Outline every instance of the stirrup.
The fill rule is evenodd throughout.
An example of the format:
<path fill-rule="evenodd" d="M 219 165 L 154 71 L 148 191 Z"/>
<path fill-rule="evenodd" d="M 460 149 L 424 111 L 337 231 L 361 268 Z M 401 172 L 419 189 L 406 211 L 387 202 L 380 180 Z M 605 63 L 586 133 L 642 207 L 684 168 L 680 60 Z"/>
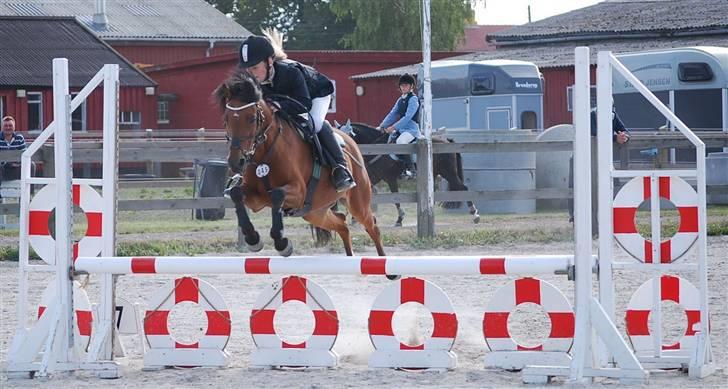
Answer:
<path fill-rule="evenodd" d="M 332 172 L 331 177 L 337 192 L 343 192 L 352 188 L 357 185 L 348 169 L 340 165 L 333 168 Z M 343 171 L 343 178 L 339 179 L 336 178 L 337 174 L 336 171 L 340 169 L 344 170 Z"/>

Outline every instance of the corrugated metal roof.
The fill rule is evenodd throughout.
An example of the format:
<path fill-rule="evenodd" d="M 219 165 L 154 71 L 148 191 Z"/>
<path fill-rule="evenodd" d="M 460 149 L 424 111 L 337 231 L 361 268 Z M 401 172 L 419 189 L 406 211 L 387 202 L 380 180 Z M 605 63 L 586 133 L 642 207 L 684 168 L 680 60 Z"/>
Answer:
<path fill-rule="evenodd" d="M 0 3 L 0 16 L 74 16 L 106 41 L 117 40 L 150 40 L 173 41 L 206 40 L 238 41 L 252 33 L 203 0 L 106 0 L 106 12 L 108 23 L 106 28 L 101 28 L 93 23 L 93 16 L 95 12 L 95 0 L 8 0 Z"/>
<path fill-rule="evenodd" d="M 61 17 L 0 17 L 0 86 L 52 86 L 52 59 L 57 58 L 67 58 L 69 62 L 69 82 L 72 87 L 83 87 L 101 68 L 105 64 L 120 64 L 120 86 L 136 86 L 140 87 L 155 86 L 155 82 L 135 67 L 90 31 L 73 18 Z"/>
<path fill-rule="evenodd" d="M 528 40 L 555 38 L 576 39 L 580 36 L 593 35 L 637 34 L 650 32 L 669 36 L 683 32 L 690 32 L 728 27 L 728 1 L 724 0 L 611 0 L 541 20 L 494 33 L 488 35 L 488 39 L 499 45 L 512 44 L 527 44 Z"/>
<path fill-rule="evenodd" d="M 711 46 L 728 47 L 728 33 L 721 35 L 652 39 L 617 39 L 592 42 L 566 42 L 555 44 L 543 44 L 523 46 L 510 46 L 499 48 L 494 51 L 479 52 L 448 58 L 448 60 L 468 60 L 473 61 L 503 59 L 520 60 L 534 63 L 541 69 L 572 66 L 574 61 L 574 48 L 578 46 L 590 46 L 590 50 L 592 63 L 596 63 L 596 58 L 598 51 L 610 50 L 616 53 L 624 53 L 657 49 L 700 46 Z M 394 68 L 354 76 L 350 79 L 359 80 L 373 78 L 398 76 L 406 72 L 415 74 L 419 68 L 419 63 L 407 66 Z"/>

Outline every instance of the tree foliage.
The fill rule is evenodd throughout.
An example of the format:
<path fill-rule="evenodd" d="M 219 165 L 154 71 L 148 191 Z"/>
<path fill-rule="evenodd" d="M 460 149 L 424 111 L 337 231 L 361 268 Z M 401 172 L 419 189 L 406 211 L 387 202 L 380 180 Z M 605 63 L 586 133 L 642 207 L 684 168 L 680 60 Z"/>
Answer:
<path fill-rule="evenodd" d="M 353 32 L 343 36 L 343 43 L 348 48 L 360 50 L 422 50 L 422 0 L 331 0 L 331 10 L 339 18 L 352 17 L 356 25 Z M 431 43 L 433 50 L 453 50 L 464 36 L 464 27 L 475 20 L 471 0 L 431 0 Z"/>
<path fill-rule="evenodd" d="M 234 7 L 237 0 L 205 0 L 221 12 L 225 14 L 229 14 L 234 13 Z"/>
<path fill-rule="evenodd" d="M 285 35 L 287 49 L 341 49 L 346 48 L 358 50 L 422 50 L 422 0 L 206 0 L 225 14 L 232 14 L 240 24 L 255 34 L 259 34 L 263 28 L 276 28 Z M 479 0 L 431 0 L 431 42 L 433 50 L 453 50 L 463 38 L 465 26 L 474 22 L 472 3 Z"/>
<path fill-rule="evenodd" d="M 239 23 L 258 35 L 263 28 L 276 28 L 286 36 L 286 49 L 338 49 L 343 48 L 340 42 L 342 36 L 353 31 L 353 24 L 349 17 L 337 18 L 330 10 L 328 0 L 240 0 L 237 5 L 236 18 Z"/>

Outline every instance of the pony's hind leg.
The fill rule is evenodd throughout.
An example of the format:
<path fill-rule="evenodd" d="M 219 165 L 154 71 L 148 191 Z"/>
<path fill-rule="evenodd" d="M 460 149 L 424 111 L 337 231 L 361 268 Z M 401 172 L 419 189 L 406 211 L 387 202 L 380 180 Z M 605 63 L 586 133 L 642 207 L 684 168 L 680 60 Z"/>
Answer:
<path fill-rule="evenodd" d="M 252 223 L 243 202 L 243 193 L 242 188 L 238 186 L 231 189 L 230 196 L 234 204 L 239 228 L 244 237 L 247 248 L 250 252 L 258 252 L 263 248 L 263 244 L 258 233 Z"/>

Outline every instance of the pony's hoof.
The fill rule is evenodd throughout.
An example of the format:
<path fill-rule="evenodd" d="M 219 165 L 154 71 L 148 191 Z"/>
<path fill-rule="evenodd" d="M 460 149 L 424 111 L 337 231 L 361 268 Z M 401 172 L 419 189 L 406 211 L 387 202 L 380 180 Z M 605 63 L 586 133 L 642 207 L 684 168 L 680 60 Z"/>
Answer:
<path fill-rule="evenodd" d="M 257 243 L 252 245 L 247 243 L 246 244 L 247 249 L 251 252 L 257 252 L 261 251 L 264 246 L 264 245 L 261 239 Z"/>
<path fill-rule="evenodd" d="M 402 227 L 402 222 L 398 221 L 394 224 L 394 227 Z"/>
<path fill-rule="evenodd" d="M 398 280 L 401 278 L 401 275 L 386 275 L 386 278 L 393 281 Z"/>
<path fill-rule="evenodd" d="M 277 246 L 276 248 L 277 250 L 281 256 L 286 257 L 290 256 L 293 252 L 293 246 L 290 240 L 286 238 L 284 238 L 286 245 L 282 250 L 278 250 Z"/>
<path fill-rule="evenodd" d="M 476 215 L 473 219 L 473 223 L 476 224 L 478 224 L 480 221 L 480 215 Z"/>

